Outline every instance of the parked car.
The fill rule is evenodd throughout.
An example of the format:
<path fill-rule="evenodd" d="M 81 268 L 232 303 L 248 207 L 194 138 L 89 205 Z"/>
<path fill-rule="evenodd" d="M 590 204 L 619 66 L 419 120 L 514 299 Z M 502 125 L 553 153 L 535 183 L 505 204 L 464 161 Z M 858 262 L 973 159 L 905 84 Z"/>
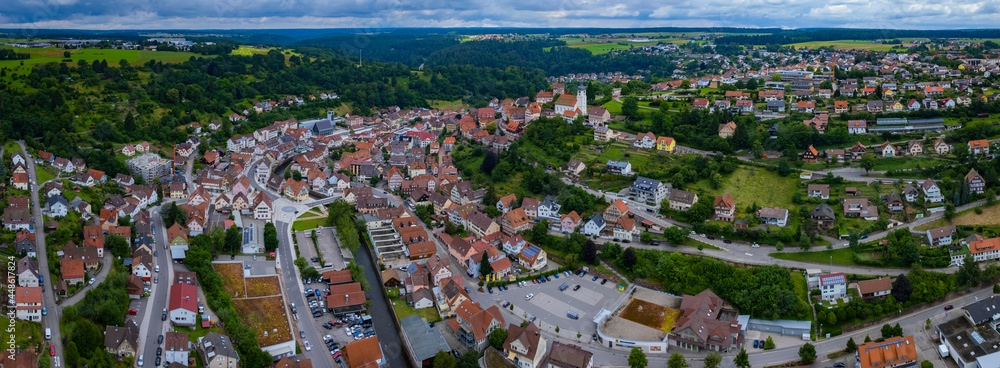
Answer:
<path fill-rule="evenodd" d="M 306 351 L 311 351 L 311 346 L 309 342 L 305 340 L 304 345 Z"/>
<path fill-rule="evenodd" d="M 581 285 L 577 284 L 579 285 L 574 286 L 573 290 L 576 291 L 580 289 L 581 287 Z"/>
<path fill-rule="evenodd" d="M 135 309 L 131 309 L 126 312 L 130 315 L 137 315 L 137 310 Z"/>
<path fill-rule="evenodd" d="M 712 236 L 706 236 L 709 240 L 713 240 L 716 239 Z"/>
<path fill-rule="evenodd" d="M 863 234 L 858 238 L 860 239 L 864 239 L 868 238 L 868 235 L 867 234 Z"/>
<path fill-rule="evenodd" d="M 304 330 L 300 330 L 299 332 L 300 338 L 305 338 L 305 335 Z"/>
<path fill-rule="evenodd" d="M 528 300 L 532 299 L 534 295 L 533 293 L 530 293 L 526 295 L 525 299 Z"/>
<path fill-rule="evenodd" d="M 49 349 L 50 355 L 51 356 L 55 356 L 55 350 L 54 345 L 50 345 Z M 140 367 L 142 364 L 142 359 L 140 355 L 139 363 Z"/>
<path fill-rule="evenodd" d="M 161 357 L 156 357 L 155 362 L 154 362 L 157 367 L 161 365 L 162 362 Z"/>
<path fill-rule="evenodd" d="M 944 307 L 944 310 L 950 310 L 954 308 L 954 306 L 952 305 L 948 305 Z"/>
<path fill-rule="evenodd" d="M 724 240 L 722 241 L 726 244 L 731 244 L 732 242 L 733 241 L 726 239 L 728 240 Z"/>
<path fill-rule="evenodd" d="M 161 356 L 162 354 L 162 347 L 157 347 L 156 356 Z"/>
<path fill-rule="evenodd" d="M 603 285 L 606 284 L 607 280 L 608 279 L 602 279 L 601 283 L 599 284 Z"/>
<path fill-rule="evenodd" d="M 494 293 L 493 292 L 493 288 L 489 286 L 488 285 L 487 289 L 490 294 Z"/>
<path fill-rule="evenodd" d="M 510 302 L 509 301 L 505 301 L 502 305 L 503 308 L 507 308 L 510 304 Z"/>
<path fill-rule="evenodd" d="M 164 335 L 160 334 L 157 340 L 158 345 L 159 344 L 162 344 L 164 339 Z"/>

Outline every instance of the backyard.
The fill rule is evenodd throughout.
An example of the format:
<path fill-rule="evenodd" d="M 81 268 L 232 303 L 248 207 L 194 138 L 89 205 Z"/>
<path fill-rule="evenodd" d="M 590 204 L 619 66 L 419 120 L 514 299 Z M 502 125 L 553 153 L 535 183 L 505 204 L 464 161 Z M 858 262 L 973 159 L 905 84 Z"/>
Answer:
<path fill-rule="evenodd" d="M 418 315 L 425 319 L 430 323 L 437 322 L 441 320 L 440 316 L 437 312 L 436 308 L 432 307 L 415 310 L 412 307 L 408 306 L 405 300 L 397 298 L 390 298 L 390 300 L 397 316 L 400 319 L 413 315 Z"/>

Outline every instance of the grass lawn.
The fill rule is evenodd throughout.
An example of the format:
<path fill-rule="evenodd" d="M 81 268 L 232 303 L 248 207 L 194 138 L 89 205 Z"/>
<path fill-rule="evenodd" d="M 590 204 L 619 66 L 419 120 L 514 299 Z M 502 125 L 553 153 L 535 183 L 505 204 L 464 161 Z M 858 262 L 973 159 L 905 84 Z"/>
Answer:
<path fill-rule="evenodd" d="M 445 109 L 454 110 L 459 110 L 466 106 L 460 98 L 459 100 L 450 101 L 438 100 L 427 100 L 432 109 L 437 109 L 441 110 Z"/>
<path fill-rule="evenodd" d="M 919 231 L 923 231 L 940 227 L 949 225 L 951 223 L 945 218 L 940 218 L 918 226 L 913 227 L 913 229 Z M 985 215 L 985 210 L 984 213 Z"/>
<path fill-rule="evenodd" d="M 55 178 L 55 176 L 46 169 L 40 166 L 36 165 L 36 172 L 37 184 L 41 184 L 47 181 Z"/>
<path fill-rule="evenodd" d="M 793 283 L 793 290 L 796 296 L 803 302 L 809 304 L 809 291 L 806 278 L 801 272 L 790 271 L 792 283 Z"/>
<path fill-rule="evenodd" d="M 780 177 L 776 173 L 759 168 L 747 167 L 741 167 L 732 174 L 724 178 L 719 189 L 714 189 L 709 179 L 704 179 L 697 182 L 686 190 L 696 192 L 700 190 L 709 195 L 715 196 L 730 193 L 739 208 L 744 208 L 748 205 L 755 203 L 760 206 L 768 207 L 775 206 L 787 209 L 794 207 L 791 198 L 798 186 L 798 179 L 791 177 Z"/>
<path fill-rule="evenodd" d="M 915 169 L 920 167 L 924 167 L 922 168 L 944 165 L 954 164 L 955 162 L 951 161 L 922 157 L 902 157 L 898 158 L 885 158 L 877 159 L 874 169 L 876 171 L 882 171 L 906 169 Z"/>
<path fill-rule="evenodd" d="M 682 245 L 696 248 L 700 245 L 705 249 L 719 250 L 720 248 L 691 238 L 689 237 L 685 237 Z"/>
<path fill-rule="evenodd" d="M 206 335 L 210 332 L 214 332 L 225 335 L 226 333 L 224 329 L 220 325 L 215 325 L 209 328 L 202 328 L 200 325 L 200 319 L 199 322 L 194 328 L 175 326 L 173 332 L 188 333 L 190 342 L 197 342 L 198 338 L 202 337 Z"/>
<path fill-rule="evenodd" d="M 304 220 L 298 220 L 293 223 L 293 231 L 300 231 L 314 229 L 324 224 L 326 220 L 325 216 L 324 218 L 319 218 Z"/>
<path fill-rule="evenodd" d="M 816 251 L 811 252 L 777 253 L 772 253 L 771 256 L 780 259 L 807 262 L 821 263 L 830 264 L 832 255 L 832 263 L 842 265 L 854 266 L 853 253 L 849 248 L 841 248 L 843 249 Z"/>
<path fill-rule="evenodd" d="M 601 106 L 604 108 L 608 110 L 611 115 L 619 115 L 621 114 L 621 110 L 622 104 L 617 101 L 613 100 Z"/>
<path fill-rule="evenodd" d="M 424 318 L 431 323 L 440 321 L 441 319 L 437 311 L 434 307 L 415 310 L 406 304 L 405 300 L 397 299 L 391 299 L 393 306 L 398 318 L 401 319 L 413 315 L 418 315 Z"/>
<path fill-rule="evenodd" d="M 6 156 L 10 156 L 13 152 L 17 152 L 21 151 L 19 146 L 16 142 L 11 141 L 4 144 L 4 155 Z"/>
<path fill-rule="evenodd" d="M 42 343 L 43 328 L 39 322 L 33 322 L 17 319 L 13 327 L 13 331 L 16 331 L 10 336 L 4 336 L 5 346 L 9 343 L 8 338 L 13 338 L 15 346 L 21 348 L 29 346 L 37 346 Z M 9 319 L 0 316 L 0 322 L 5 329 L 9 327 Z"/>

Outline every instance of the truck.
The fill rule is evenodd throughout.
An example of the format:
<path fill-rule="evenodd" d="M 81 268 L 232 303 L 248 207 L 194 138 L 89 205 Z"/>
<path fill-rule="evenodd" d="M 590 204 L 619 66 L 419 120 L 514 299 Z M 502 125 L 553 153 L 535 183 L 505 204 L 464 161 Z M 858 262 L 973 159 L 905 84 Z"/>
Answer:
<path fill-rule="evenodd" d="M 942 344 L 938 346 L 938 351 L 940 355 L 942 358 L 950 356 L 949 355 L 949 350 L 947 346 L 943 344 Z"/>
<path fill-rule="evenodd" d="M 560 291 L 564 291 L 565 290 L 569 287 L 568 283 L 563 283 L 559 288 Z"/>

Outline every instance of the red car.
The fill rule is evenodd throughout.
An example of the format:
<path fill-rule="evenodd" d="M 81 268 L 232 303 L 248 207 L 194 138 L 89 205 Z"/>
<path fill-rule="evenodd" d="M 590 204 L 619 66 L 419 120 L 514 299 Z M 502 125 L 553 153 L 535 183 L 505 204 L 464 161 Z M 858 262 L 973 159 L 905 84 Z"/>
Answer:
<path fill-rule="evenodd" d="M 54 345 L 50 345 L 49 349 L 50 351 L 50 356 L 54 356 L 55 354 Z"/>
<path fill-rule="evenodd" d="M 954 308 L 953 305 L 948 305 L 944 307 L 944 310 L 950 310 Z"/>
<path fill-rule="evenodd" d="M 126 312 L 130 315 L 135 315 L 137 314 L 137 310 L 135 309 L 131 309 Z"/>

